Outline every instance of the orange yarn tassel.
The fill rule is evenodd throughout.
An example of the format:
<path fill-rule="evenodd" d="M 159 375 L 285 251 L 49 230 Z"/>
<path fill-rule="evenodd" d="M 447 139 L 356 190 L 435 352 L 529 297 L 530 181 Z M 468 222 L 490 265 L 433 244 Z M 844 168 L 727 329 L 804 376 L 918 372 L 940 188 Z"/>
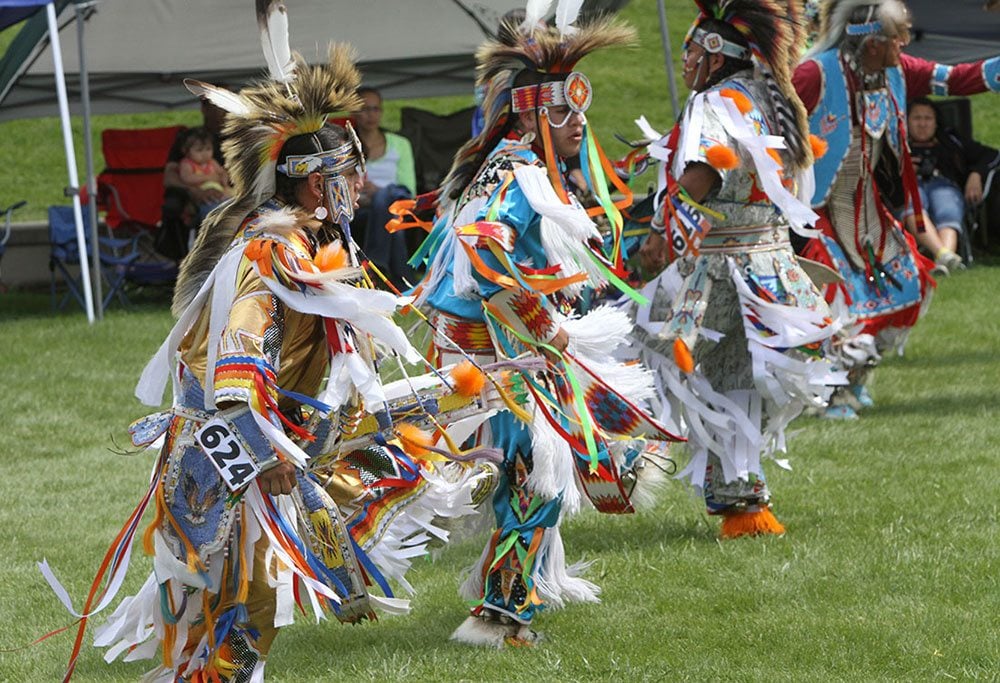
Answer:
<path fill-rule="evenodd" d="M 828 143 L 821 138 L 813 134 L 810 134 L 809 139 L 814 159 L 822 158 L 828 150 Z"/>
<path fill-rule="evenodd" d="M 690 350 L 685 342 L 681 338 L 676 338 L 673 345 L 673 350 L 675 362 L 680 369 L 686 373 L 691 373 L 694 369 L 694 361 Z"/>
<path fill-rule="evenodd" d="M 486 378 L 483 372 L 469 361 L 462 361 L 451 370 L 450 375 L 456 390 L 461 395 L 467 397 L 471 397 L 479 395 L 485 386 Z"/>
<path fill-rule="evenodd" d="M 718 170 L 729 170 L 737 168 L 740 164 L 739 158 L 734 150 L 723 145 L 716 145 L 707 149 L 706 154 L 706 159 L 711 166 Z"/>
<path fill-rule="evenodd" d="M 347 262 L 347 254 L 339 242 L 333 242 L 320 246 L 313 260 L 318 269 L 323 272 L 328 272 L 340 269 L 345 267 Z"/>
<path fill-rule="evenodd" d="M 767 150 L 768 155 L 777 162 L 780 167 L 783 167 L 783 162 L 780 154 L 777 149 L 769 148 Z"/>
<path fill-rule="evenodd" d="M 725 88 L 720 91 L 720 94 L 728 99 L 732 100 L 737 107 L 741 114 L 746 114 L 753 110 L 753 105 L 749 99 L 742 93 L 733 89 Z"/>
<path fill-rule="evenodd" d="M 431 435 L 410 423 L 404 422 L 399 422 L 396 426 L 396 433 L 404 447 L 404 450 L 411 456 L 417 458 L 423 458 L 431 453 L 427 447 L 433 445 L 433 438 Z"/>
<path fill-rule="evenodd" d="M 737 538 L 743 536 L 755 536 L 765 534 L 783 535 L 786 530 L 769 509 L 765 508 L 755 512 L 738 512 L 725 515 L 722 522 L 721 533 L 722 538 Z"/>

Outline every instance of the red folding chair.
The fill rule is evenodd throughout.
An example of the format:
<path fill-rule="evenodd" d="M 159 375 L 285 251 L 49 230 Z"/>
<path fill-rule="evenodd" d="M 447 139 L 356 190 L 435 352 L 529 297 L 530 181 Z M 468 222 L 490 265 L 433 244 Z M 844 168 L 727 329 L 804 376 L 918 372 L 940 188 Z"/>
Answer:
<path fill-rule="evenodd" d="M 106 212 L 107 227 L 114 232 L 122 230 L 133 232 L 154 232 L 160 223 L 164 192 L 163 175 L 168 155 L 177 135 L 184 126 L 141 129 L 107 129 L 102 132 L 102 145 L 106 166 L 98 177 L 98 206 Z"/>
<path fill-rule="evenodd" d="M 98 176 L 98 207 L 105 212 L 105 223 L 112 234 L 135 236 L 135 247 L 140 255 L 129 267 L 125 275 L 126 282 L 135 286 L 171 284 L 176 278 L 177 264 L 156 252 L 154 235 L 160 226 L 164 194 L 163 175 L 170 151 L 179 132 L 185 129 L 182 125 L 158 128 L 136 129 L 107 129 L 102 132 L 102 145 L 106 167 Z"/>

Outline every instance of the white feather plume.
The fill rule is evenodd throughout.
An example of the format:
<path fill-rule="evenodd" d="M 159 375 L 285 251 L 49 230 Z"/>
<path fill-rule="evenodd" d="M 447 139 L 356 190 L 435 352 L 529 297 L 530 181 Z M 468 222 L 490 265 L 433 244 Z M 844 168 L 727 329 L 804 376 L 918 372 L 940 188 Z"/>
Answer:
<path fill-rule="evenodd" d="M 250 114 L 251 107 L 241 96 L 226 89 L 193 79 L 184 79 L 183 83 L 191 93 L 210 102 L 225 111 L 237 116 L 244 117 Z"/>
<path fill-rule="evenodd" d="M 559 0 L 556 10 L 555 19 L 555 24 L 562 36 L 569 36 L 577 30 L 573 25 L 579 16 L 584 0 Z"/>
<path fill-rule="evenodd" d="M 279 0 L 256 0 L 257 18 L 261 33 L 261 42 L 270 77 L 277 82 L 288 83 L 294 79 L 294 61 L 289 43 L 288 16 L 286 8 Z"/>
<path fill-rule="evenodd" d="M 530 35 L 535 29 L 541 21 L 543 21 L 550 10 L 553 0 L 528 0 L 525 10 L 525 18 L 520 27 L 522 32 Z"/>

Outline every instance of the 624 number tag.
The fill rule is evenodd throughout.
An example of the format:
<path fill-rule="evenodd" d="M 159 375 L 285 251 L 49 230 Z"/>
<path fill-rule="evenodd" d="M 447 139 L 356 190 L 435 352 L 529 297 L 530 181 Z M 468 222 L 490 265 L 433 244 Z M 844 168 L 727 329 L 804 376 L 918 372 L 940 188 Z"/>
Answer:
<path fill-rule="evenodd" d="M 230 428 L 229 424 L 220 418 L 213 418 L 193 435 L 216 468 L 229 489 L 236 492 L 260 473 L 259 467 Z"/>

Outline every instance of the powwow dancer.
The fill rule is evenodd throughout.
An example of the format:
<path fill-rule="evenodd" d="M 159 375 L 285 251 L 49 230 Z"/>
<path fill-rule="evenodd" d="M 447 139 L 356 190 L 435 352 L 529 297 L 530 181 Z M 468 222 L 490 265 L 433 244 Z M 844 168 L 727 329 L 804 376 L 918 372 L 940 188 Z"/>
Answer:
<path fill-rule="evenodd" d="M 915 244 L 882 201 L 889 188 L 879 186 L 878 178 L 901 178 L 906 201 L 918 230 L 923 230 L 919 196 L 907 140 L 906 100 L 929 93 L 958 95 L 1000 89 L 1000 58 L 952 67 L 902 55 L 899 50 L 909 41 L 910 18 L 906 6 L 899 0 L 829 0 L 821 6 L 820 37 L 794 72 L 793 84 L 809 114 L 809 129 L 828 143 L 829 151 L 816 162 L 813 204 L 820 216 L 818 237 L 810 241 L 802 254 L 837 270 L 843 282 L 826 286 L 828 301 L 841 293 L 856 323 L 842 344 L 839 363 L 849 372 L 850 385 L 836 392 L 826 415 L 836 418 L 856 418 L 856 409 L 873 404 L 866 386 L 871 372 L 888 349 L 902 352 L 907 337 L 929 300 L 931 263 L 917 253 Z"/>
<path fill-rule="evenodd" d="M 693 92 L 673 133 L 661 139 L 654 156 L 666 160 L 661 170 L 663 197 L 640 255 L 646 267 L 661 268 L 669 258 L 671 266 L 642 291 L 653 303 L 637 310 L 640 359 L 657 370 L 664 422 L 684 427 L 692 459 L 680 475 L 702 490 L 709 514 L 723 515 L 722 537 L 785 531 L 770 510 L 770 497 L 761 461 L 785 449 L 785 426 L 808 405 L 822 405 L 837 377 L 822 356 L 839 326 L 790 247 L 789 228 L 805 233 L 816 216 L 794 193 L 808 189 L 813 152 L 803 110 L 790 84 L 790 64 L 801 48 L 801 2 L 768 0 L 696 0 L 700 12 L 685 41 L 684 80 Z"/>
<path fill-rule="evenodd" d="M 355 209 L 365 163 L 354 131 L 325 123 L 329 114 L 354 110 L 362 103 L 355 93 L 360 79 L 347 46 L 331 46 L 328 64 L 310 67 L 288 50 L 284 6 L 258 3 L 272 79 L 233 93 L 198 82 L 188 87 L 227 110 L 225 155 L 238 194 L 211 214 L 182 270 L 173 302 L 179 320 L 142 375 L 135 394 L 147 405 L 159 405 L 168 379 L 173 379 L 173 407 L 136 422 L 130 430 L 136 446 L 162 444 L 147 492 L 110 549 L 85 606 L 67 678 L 75 667 L 88 617 L 107 606 L 123 581 L 135 532 L 148 502 L 156 512 L 142 539 L 145 551 L 154 556 L 154 570 L 137 594 L 124 600 L 96 635 L 96 645 L 109 647 L 107 658 L 144 659 L 160 654 L 161 663 L 144 681 L 262 681 L 265 661 L 278 628 L 291 622 L 296 605 L 320 618 L 329 611 L 346 623 L 374 617 L 373 608 L 401 613 L 408 603 L 394 598 L 386 577 L 398 578 L 433 536 L 447 537 L 433 520 L 471 512 L 472 474 L 454 484 L 440 479 L 420 459 L 403 424 L 392 425 L 390 391 L 380 384 L 376 366 L 376 345 L 414 361 L 421 359 L 390 317 L 400 302 L 394 295 L 357 285 L 361 273 L 347 227 Z M 401 411 L 438 425 L 419 397 Z M 46 566 L 42 569 L 60 596 L 66 594 Z M 110 574 L 106 588 L 96 593 L 106 569 Z M 369 586 L 378 586 L 385 597 L 369 595 Z"/>
<path fill-rule="evenodd" d="M 440 194 L 440 215 L 417 257 L 427 261 L 428 273 L 418 288 L 418 302 L 430 307 L 436 331 L 435 349 L 444 363 L 469 353 L 482 361 L 526 356 L 541 361 L 544 372 L 515 372 L 508 376 L 527 402 L 496 415 L 478 440 L 498 446 L 505 456 L 495 500 L 496 529 L 460 593 L 473 604 L 472 615 L 454 632 L 453 639 L 479 645 L 525 644 L 536 640 L 530 625 L 540 609 L 560 607 L 567 601 L 597 601 L 598 586 L 577 576 L 578 566 L 567 568 L 559 522 L 581 505 L 580 486 L 593 505 L 603 512 L 631 512 L 633 490 L 644 447 L 635 438 L 674 439 L 636 406 L 652 394 L 651 376 L 639 367 L 619 365 L 609 359 L 613 348 L 623 342 L 631 326 L 626 315 L 604 307 L 579 320 L 564 315 L 584 287 L 611 284 L 636 296 L 620 279 L 622 256 L 616 247 L 610 260 L 600 251 L 601 237 L 587 212 L 567 191 L 564 158 L 580 154 L 585 177 L 609 220 L 620 242 L 622 219 L 606 188 L 611 168 L 586 124 L 585 112 L 593 97 L 588 79 L 574 68 L 579 59 L 598 48 L 632 42 L 633 30 L 608 18 L 573 27 L 580 2 L 559 2 L 555 28 L 539 25 L 550 3 L 531 2 L 521 25 L 505 27 L 506 41 L 488 41 L 478 52 L 479 82 L 487 86 L 484 131 L 459 151 Z"/>

